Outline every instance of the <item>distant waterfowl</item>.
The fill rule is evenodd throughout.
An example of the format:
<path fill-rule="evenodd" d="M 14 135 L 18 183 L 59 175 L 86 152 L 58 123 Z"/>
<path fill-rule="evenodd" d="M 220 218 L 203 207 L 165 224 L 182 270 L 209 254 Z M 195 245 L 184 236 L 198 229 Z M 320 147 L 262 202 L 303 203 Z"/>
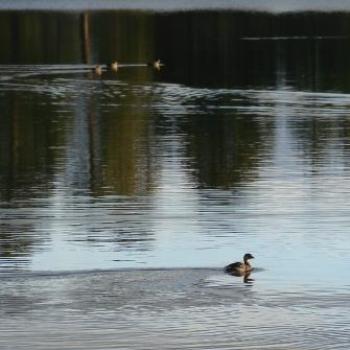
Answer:
<path fill-rule="evenodd" d="M 164 66 L 163 62 L 162 64 L 159 58 L 158 60 L 148 63 L 148 66 L 152 66 L 154 68 L 158 70 L 160 70 L 162 66 Z"/>
<path fill-rule="evenodd" d="M 102 75 L 103 69 L 102 71 L 102 66 L 100 65 L 96 65 L 95 69 L 94 67 L 94 72 L 98 75 Z"/>
<path fill-rule="evenodd" d="M 113 71 L 117 72 L 117 71 L 119 67 L 119 66 L 117 61 L 114 61 L 114 62 L 107 64 L 107 68 Z"/>
<path fill-rule="evenodd" d="M 243 258 L 243 262 L 238 262 L 232 263 L 230 264 L 225 267 L 225 272 L 237 275 L 242 276 L 251 272 L 252 271 L 252 267 L 249 262 L 250 259 L 254 259 L 253 255 L 249 253 L 246 253 Z"/>

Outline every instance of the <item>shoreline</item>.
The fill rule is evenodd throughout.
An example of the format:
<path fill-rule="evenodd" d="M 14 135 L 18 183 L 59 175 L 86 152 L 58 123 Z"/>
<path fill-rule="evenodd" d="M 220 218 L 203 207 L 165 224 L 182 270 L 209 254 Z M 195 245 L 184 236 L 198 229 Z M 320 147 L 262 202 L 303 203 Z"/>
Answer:
<path fill-rule="evenodd" d="M 99 1 L 93 0 L 79 0 L 73 1 L 63 0 L 48 4 L 47 1 L 38 0 L 29 2 L 25 0 L 13 1 L 0 1 L 0 11 L 42 11 L 65 12 L 96 11 L 118 10 L 127 11 L 168 12 L 199 11 L 220 11 L 227 10 L 231 11 L 256 12 L 263 12 L 275 14 L 297 13 L 304 12 L 322 12 L 326 13 L 337 12 L 350 12 L 350 3 L 342 0 L 337 0 L 330 2 L 325 0 L 313 1 L 301 1 L 303 2 L 287 1 L 281 2 L 276 0 L 264 1 L 255 0 L 245 1 L 239 0 L 235 1 L 219 0 L 214 3 L 204 0 L 194 0 L 190 3 L 184 0 L 172 1 L 142 0 L 132 2 L 124 0 L 113 0 L 115 1 L 103 0 Z"/>

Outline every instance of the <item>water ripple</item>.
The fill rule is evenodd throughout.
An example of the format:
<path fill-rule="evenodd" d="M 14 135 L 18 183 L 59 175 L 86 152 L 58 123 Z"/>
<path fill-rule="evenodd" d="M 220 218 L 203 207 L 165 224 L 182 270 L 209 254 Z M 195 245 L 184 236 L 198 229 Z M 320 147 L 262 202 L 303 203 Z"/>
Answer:
<path fill-rule="evenodd" d="M 131 93 L 139 97 L 134 107 L 141 108 L 149 108 L 149 101 L 144 97 L 153 96 L 152 106 L 160 112 L 170 115 L 179 115 L 195 113 L 198 115 L 203 114 L 213 113 L 217 110 L 228 113 L 236 112 L 242 115 L 253 115 L 270 117 L 276 115 L 276 116 L 305 118 L 316 117 L 320 119 L 325 118 L 343 117 L 347 116 L 350 99 L 350 94 L 331 92 L 315 92 L 284 90 L 214 89 L 201 89 L 172 84 L 127 84 L 121 80 L 95 79 L 88 75 L 89 66 L 83 65 L 6 66 L 2 65 L 0 69 L 4 75 L 0 85 L 0 91 L 31 91 L 38 94 L 43 94 L 53 99 L 57 99 L 65 97 L 76 98 L 80 96 L 96 96 L 101 98 L 102 105 L 111 106 L 111 100 L 117 98 L 114 103 L 115 107 L 119 106 L 118 100 Z M 78 79 L 62 78 L 68 74 L 78 75 Z M 127 101 L 123 101 L 123 106 L 134 105 Z M 143 104 L 140 98 L 145 99 Z M 85 77 L 83 73 L 85 68 Z"/>
<path fill-rule="evenodd" d="M 11 344 L 16 344 L 16 349 L 28 348 L 43 349 L 43 344 L 48 348 L 56 349 L 64 343 L 66 348 L 103 349 L 121 348 L 146 349 L 161 345 L 162 349 L 184 348 L 189 349 L 287 349 L 346 349 L 349 344 L 348 334 L 349 328 L 347 304 L 345 298 L 332 291 L 326 292 L 321 300 L 319 293 L 306 289 L 295 293 L 296 300 L 308 300 L 307 308 L 299 307 L 290 295 L 266 289 L 257 283 L 247 288 L 237 280 L 224 289 L 213 286 L 209 288 L 199 282 L 219 275 L 218 271 L 205 269 L 174 269 L 170 270 L 139 270 L 88 272 L 76 274 L 47 275 L 43 278 L 35 275 L 23 277 L 14 275 L 10 278 L 3 278 L 0 289 L 1 301 L 1 315 L 6 317 L 6 324 L 0 324 L 2 335 L 0 342 L 5 349 Z M 21 330 L 21 338 L 15 335 Z M 55 314 L 55 323 L 51 321 Z"/>

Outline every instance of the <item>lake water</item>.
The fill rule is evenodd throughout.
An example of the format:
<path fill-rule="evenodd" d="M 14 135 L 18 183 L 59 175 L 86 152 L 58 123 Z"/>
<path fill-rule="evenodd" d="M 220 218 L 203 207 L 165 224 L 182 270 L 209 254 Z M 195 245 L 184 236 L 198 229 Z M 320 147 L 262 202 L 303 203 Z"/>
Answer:
<path fill-rule="evenodd" d="M 349 349 L 350 343 L 350 166 L 350 12 L 249 12 L 244 9 L 160 12 L 137 11 L 45 12 L 41 7 L 39 12 L 0 11 L 0 349 L 304 349 Z M 246 251 L 254 254 L 256 270 L 248 283 L 222 272 L 222 267 L 241 258 Z M 92 67 L 116 60 L 121 63 L 118 71 L 96 74 Z M 159 71 L 145 64 L 158 58 L 166 65 Z"/>

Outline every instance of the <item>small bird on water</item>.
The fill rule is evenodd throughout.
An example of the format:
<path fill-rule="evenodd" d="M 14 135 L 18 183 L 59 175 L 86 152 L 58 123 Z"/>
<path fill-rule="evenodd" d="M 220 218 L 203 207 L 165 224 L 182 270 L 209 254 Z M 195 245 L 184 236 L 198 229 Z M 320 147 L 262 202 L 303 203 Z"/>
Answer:
<path fill-rule="evenodd" d="M 102 66 L 100 65 L 96 65 L 94 69 L 93 69 L 96 74 L 98 75 L 102 75 L 103 69 L 102 71 Z"/>
<path fill-rule="evenodd" d="M 151 66 L 157 70 L 160 70 L 163 65 L 164 67 L 164 64 L 160 62 L 162 61 L 159 59 L 156 60 L 152 62 L 150 62 L 146 65 Z"/>
<path fill-rule="evenodd" d="M 114 62 L 107 64 L 107 68 L 115 72 L 117 72 L 119 67 L 119 65 L 117 61 L 114 61 Z"/>
<path fill-rule="evenodd" d="M 253 255 L 249 253 L 246 253 L 243 257 L 243 262 L 238 262 L 232 263 L 226 266 L 224 270 L 227 274 L 228 273 L 240 276 L 250 273 L 253 269 L 249 262 L 250 259 L 254 259 Z"/>

